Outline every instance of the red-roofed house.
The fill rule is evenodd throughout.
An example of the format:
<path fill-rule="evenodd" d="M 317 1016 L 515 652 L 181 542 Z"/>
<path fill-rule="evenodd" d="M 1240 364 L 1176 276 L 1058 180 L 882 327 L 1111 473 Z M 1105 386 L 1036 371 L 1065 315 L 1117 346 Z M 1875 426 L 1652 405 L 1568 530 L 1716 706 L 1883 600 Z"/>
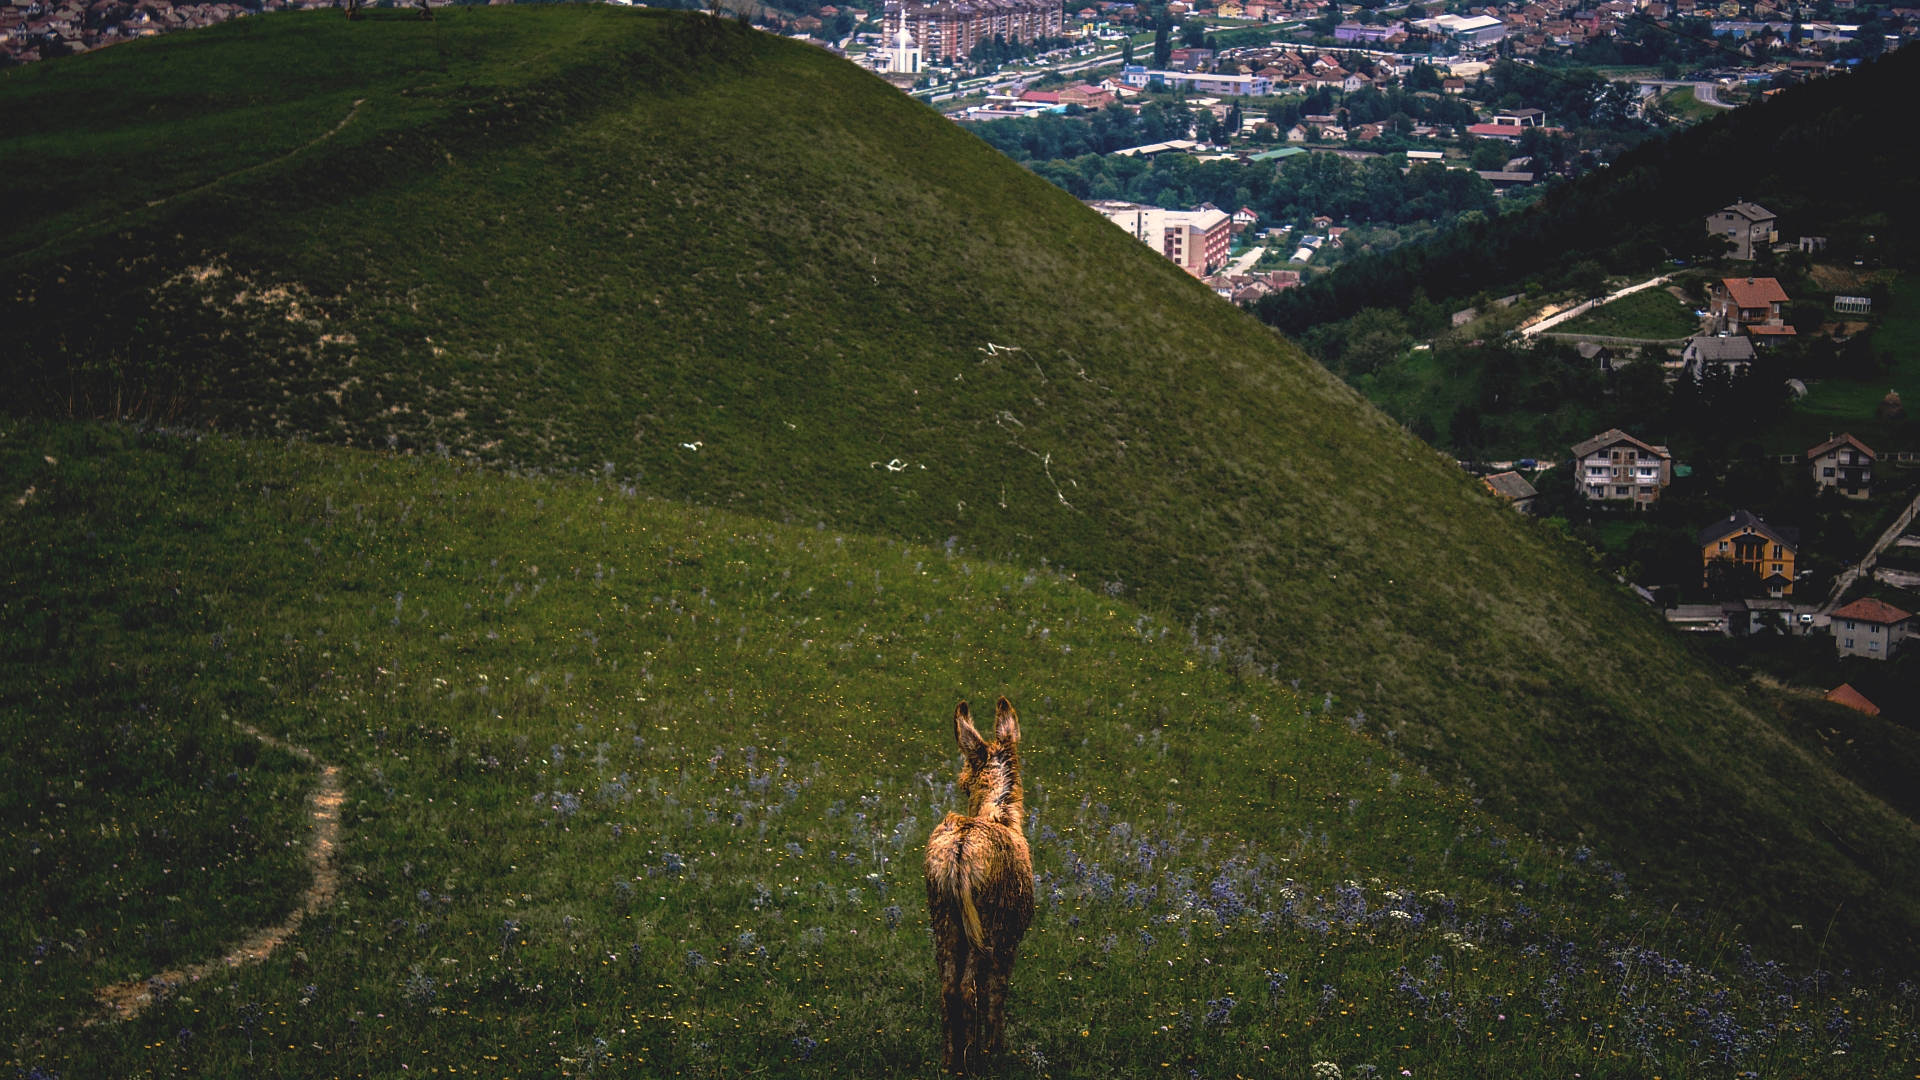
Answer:
<path fill-rule="evenodd" d="M 1873 465 L 1876 459 L 1874 452 L 1852 434 L 1844 433 L 1809 450 L 1806 455 L 1811 464 L 1813 479 L 1822 489 L 1835 491 L 1855 499 L 1867 499 L 1870 495 Z"/>
<path fill-rule="evenodd" d="M 1879 660 L 1888 659 L 1909 632 L 1910 614 L 1890 604 L 1872 598 L 1861 598 L 1832 612 L 1830 624 L 1839 657 L 1856 656 Z"/>
<path fill-rule="evenodd" d="M 1767 344 L 1771 338 L 1795 335 L 1795 329 L 1785 322 L 1783 309 L 1789 299 L 1776 278 L 1726 278 L 1714 286 L 1711 310 L 1716 329 L 1736 334 L 1743 333 L 1755 338 L 1755 344 Z"/>

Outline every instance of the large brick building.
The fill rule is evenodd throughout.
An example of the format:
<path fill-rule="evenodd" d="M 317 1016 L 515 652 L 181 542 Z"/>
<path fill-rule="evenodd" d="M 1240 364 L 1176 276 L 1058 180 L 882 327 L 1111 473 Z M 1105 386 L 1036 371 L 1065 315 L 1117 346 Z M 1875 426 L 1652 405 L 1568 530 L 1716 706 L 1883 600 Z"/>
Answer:
<path fill-rule="evenodd" d="M 998 37 L 1007 41 L 1029 43 L 1039 39 L 1063 36 L 1063 9 L 1058 0 L 934 0 L 930 2 L 888 2 L 884 15 L 885 39 L 893 41 L 904 26 L 928 61 L 965 59 L 978 44 Z"/>
<path fill-rule="evenodd" d="M 1227 262 L 1232 233 L 1232 218 L 1227 213 L 1209 205 L 1186 211 L 1167 210 L 1135 203 L 1102 200 L 1087 203 L 1092 208 L 1196 277 L 1203 277 Z"/>

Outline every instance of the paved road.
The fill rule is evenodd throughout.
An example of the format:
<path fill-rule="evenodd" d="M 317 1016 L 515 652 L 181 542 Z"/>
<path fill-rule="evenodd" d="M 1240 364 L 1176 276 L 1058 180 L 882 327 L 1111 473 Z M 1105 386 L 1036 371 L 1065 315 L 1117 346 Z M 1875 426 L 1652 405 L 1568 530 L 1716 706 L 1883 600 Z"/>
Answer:
<path fill-rule="evenodd" d="M 1830 614 L 1847 591 L 1860 576 L 1871 571 L 1875 562 L 1884 549 L 1900 537 L 1920 513 L 1920 495 L 1908 507 L 1881 536 L 1866 555 L 1857 565 L 1850 567 L 1837 578 L 1826 602 L 1820 610 L 1822 614 Z"/>
<path fill-rule="evenodd" d="M 1257 263 L 1267 250 L 1264 246 L 1255 246 L 1231 262 L 1224 272 L 1230 274 L 1238 275 L 1248 273 L 1252 266 Z"/>
<path fill-rule="evenodd" d="M 1563 322 L 1569 320 L 1605 304 L 1640 291 L 1666 283 L 1670 277 L 1663 275 L 1624 288 L 1600 298 L 1590 305 L 1581 304 L 1521 328 L 1518 332 L 1523 336 L 1531 336 L 1549 330 Z"/>

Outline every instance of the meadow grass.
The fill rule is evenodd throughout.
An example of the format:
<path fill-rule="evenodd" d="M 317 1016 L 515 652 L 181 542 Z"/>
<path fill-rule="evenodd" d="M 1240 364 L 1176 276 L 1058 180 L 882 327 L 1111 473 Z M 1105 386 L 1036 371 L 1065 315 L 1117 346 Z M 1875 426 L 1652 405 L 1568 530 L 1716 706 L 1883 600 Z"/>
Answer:
<path fill-rule="evenodd" d="M 1887 290 L 1885 310 L 1876 317 L 1872 342 L 1874 351 L 1887 362 L 1887 370 L 1880 376 L 1856 379 L 1831 378 L 1808 380 L 1808 395 L 1796 403 L 1783 445 L 1802 450 L 1821 443 L 1832 433 L 1851 431 L 1877 450 L 1910 446 L 1912 419 L 1884 420 L 1878 412 L 1889 390 L 1899 394 L 1903 402 L 1920 402 L 1920 288 L 1909 274 L 1898 276 Z"/>
<path fill-rule="evenodd" d="M 329 11 L 266 16 L 205 34 L 170 35 L 101 67 L 89 56 L 0 75 L 0 115 L 71 99 L 70 136 L 28 132 L 72 166 L 66 180 L 7 172 L 0 185 L 63 224 L 9 229 L 0 261 L 18 317 L 20 363 L 4 372 L 9 415 L 108 417 L 462 459 L 500 469 L 615 479 L 638 492 L 793 524 L 962 550 L 1012 566 L 1051 568 L 1142 610 L 1242 666 L 1326 691 L 1440 780 L 1467 788 L 1509 826 L 1595 847 L 1652 889 L 1714 907 L 1781 956 L 1836 916 L 1833 942 L 1868 965 L 1920 956 L 1920 845 L 1908 820 L 1781 735 L 1763 698 L 1704 667 L 1625 591 L 1591 573 L 1583 551 L 1510 512 L 1294 348 L 1068 197 L 889 87 L 822 51 L 681 14 L 558 4 L 350 24 Z M 150 104 L 221 148 L 175 169 L 159 207 L 127 198 L 112 178 L 141 174 L 140 119 Z M 229 55 L 275 65 L 284 85 L 330 88 L 313 102 L 229 76 L 146 75 L 184 58 L 209 71 Z M 279 108 L 298 130 L 243 151 L 257 109 Z"/>
<path fill-rule="evenodd" d="M 1701 324 L 1686 304 L 1662 289 L 1654 288 L 1640 291 L 1591 310 L 1561 327 L 1563 331 L 1601 336 L 1664 339 L 1685 337 L 1697 331 Z"/>
<path fill-rule="evenodd" d="M 507 477 L 455 462 L 89 427 L 10 424 L 0 439 L 0 479 L 33 495 L 0 520 L 13 581 L 30 568 L 34 592 L 6 594 L 1 677 L 9 732 L 38 746 L 48 792 L 95 772 L 83 746 L 177 758 L 246 722 L 308 747 L 346 773 L 341 895 L 266 962 L 167 987 L 138 1019 L 88 1028 L 87 988 L 159 960 L 113 926 L 148 918 L 152 897 L 99 895 L 57 911 L 53 876 L 17 878 L 6 917 L 8 1066 L 49 1075 L 536 1075 L 931 1074 L 939 1054 L 930 941 L 916 863 L 927 831 L 955 802 L 951 702 L 1009 692 L 1019 704 L 1041 910 L 1015 975 L 1008 1075 L 1308 1075 L 1322 1061 L 1356 1075 L 1889 1075 L 1917 1052 L 1913 991 L 1815 968 L 1820 927 L 1807 928 L 1807 966 L 1753 960 L 1717 918 L 1671 911 L 1592 849 L 1527 841 L 1424 775 L 1371 722 L 1334 696 L 1253 673 L 1193 634 L 1061 573 L 997 564 L 956 545 L 919 545 L 649 499 L 621 478 Z M 7 808 L 7 845 L 43 860 L 82 859 L 95 841 L 76 825 L 178 799 L 180 843 L 216 844 L 298 801 L 299 768 L 251 764 L 294 781 L 269 798 L 258 782 L 207 786 L 198 773 L 149 770 L 145 786 L 100 786 L 91 811 L 37 797 Z M 49 667 L 42 621 L 80 609 L 116 631 L 63 639 Z M 255 870 L 281 904 L 303 883 L 297 867 L 262 859 Z M 104 694 L 85 680 L 87 669 L 138 670 L 140 695 Z M 208 939 L 274 912 L 194 911 Z M 22 685 L 76 702 L 94 727 L 20 697 Z M 211 870 L 194 884 L 224 902 L 240 884 Z"/>
<path fill-rule="evenodd" d="M 1725 110 L 1700 101 L 1691 85 L 1675 88 L 1661 95 L 1659 99 L 1660 107 L 1685 124 L 1696 123 L 1718 114 Z"/>

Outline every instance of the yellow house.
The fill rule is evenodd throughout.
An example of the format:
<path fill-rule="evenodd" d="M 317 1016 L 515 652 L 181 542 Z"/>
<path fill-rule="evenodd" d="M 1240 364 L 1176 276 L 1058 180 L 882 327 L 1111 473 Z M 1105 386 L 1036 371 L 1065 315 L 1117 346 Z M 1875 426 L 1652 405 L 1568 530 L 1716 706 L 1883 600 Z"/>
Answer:
<path fill-rule="evenodd" d="M 1751 569 L 1766 587 L 1769 596 L 1779 598 L 1791 596 L 1795 574 L 1795 561 L 1799 534 L 1797 529 L 1773 526 L 1744 509 L 1700 531 L 1698 538 L 1702 554 L 1703 582 L 1716 561 L 1728 562 Z"/>
<path fill-rule="evenodd" d="M 1243 6 L 1234 0 L 1226 0 L 1218 5 L 1216 10 L 1219 17 L 1236 19 L 1245 17 L 1245 10 Z"/>

